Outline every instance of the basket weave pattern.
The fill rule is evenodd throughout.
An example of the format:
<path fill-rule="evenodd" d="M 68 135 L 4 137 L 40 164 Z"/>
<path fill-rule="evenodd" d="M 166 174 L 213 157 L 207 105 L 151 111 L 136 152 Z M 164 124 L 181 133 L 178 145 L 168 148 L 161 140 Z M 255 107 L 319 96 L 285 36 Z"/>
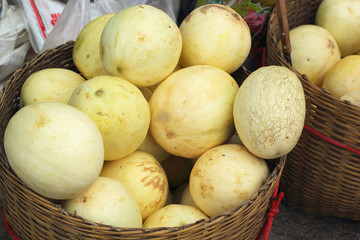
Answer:
<path fill-rule="evenodd" d="M 360 154 L 329 142 L 332 140 L 355 150 L 360 151 L 360 109 L 352 104 L 343 101 L 311 83 L 306 76 L 299 73 L 285 60 L 284 55 L 277 45 L 281 37 L 281 32 L 275 8 L 269 19 L 267 39 L 267 64 L 286 66 L 297 74 L 302 83 L 306 98 L 306 112 L 305 127 L 324 136 L 322 139 L 305 128 L 297 145 L 288 155 L 280 185 L 281 189 L 285 194 L 284 200 L 291 206 L 312 214 L 341 217 L 360 221 Z M 304 24 L 314 24 L 316 11 L 321 2 L 320 0 L 287 0 L 286 5 L 289 29 Z"/>
<path fill-rule="evenodd" d="M 1 137 L 0 168 L 0 190 L 2 195 L 6 218 L 12 230 L 20 239 L 27 240 L 32 239 L 36 240 L 43 239 L 129 239 L 189 239 L 193 240 L 202 239 L 255 239 L 263 224 L 266 212 L 269 208 L 271 196 L 279 181 L 286 161 L 286 156 L 268 162 L 271 174 L 264 186 L 247 202 L 230 212 L 212 218 L 207 221 L 203 220 L 183 227 L 150 229 L 136 228 L 117 228 L 92 222 L 77 216 L 68 215 L 59 205 L 46 199 L 27 188 L 11 169 L 5 156 L 3 139 L 4 131 L 9 120 L 19 108 L 19 96 L 22 84 L 30 74 L 43 68 L 60 67 L 77 71 L 72 60 L 72 52 L 73 42 L 68 42 L 58 47 L 47 51 L 39 55 L 16 71 L 5 85 L 0 97 L 1 125 L 0 131 Z M 246 69 L 241 68 L 236 74 L 240 81 L 249 75 Z"/>

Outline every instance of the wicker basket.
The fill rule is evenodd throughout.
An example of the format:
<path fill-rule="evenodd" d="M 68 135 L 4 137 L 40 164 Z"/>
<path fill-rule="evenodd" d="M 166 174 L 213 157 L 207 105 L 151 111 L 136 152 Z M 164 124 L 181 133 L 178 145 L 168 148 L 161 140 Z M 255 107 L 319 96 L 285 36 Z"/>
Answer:
<path fill-rule="evenodd" d="M 0 130 L 1 137 L 0 168 L 0 185 L 6 219 L 13 232 L 21 239 L 25 240 L 32 239 L 107 239 L 184 239 L 255 239 L 264 223 L 265 215 L 269 207 L 272 194 L 278 184 L 286 160 L 286 156 L 268 162 L 272 172 L 264 186 L 250 200 L 231 212 L 226 213 L 212 218 L 207 221 L 203 220 L 183 227 L 150 229 L 134 228 L 117 228 L 88 221 L 77 216 L 70 216 L 60 206 L 42 197 L 26 187 L 11 169 L 5 156 L 3 142 L 4 131 L 9 120 L 19 108 L 19 94 L 22 84 L 30 74 L 41 69 L 51 67 L 62 67 L 77 71 L 72 60 L 72 54 L 73 42 L 68 42 L 58 47 L 44 52 L 25 64 L 13 74 L 2 90 L 0 98 L 1 125 Z M 245 68 L 240 68 L 235 75 L 242 81 L 248 74 Z"/>
<path fill-rule="evenodd" d="M 302 82 L 306 98 L 306 105 L 307 109 L 304 130 L 296 147 L 289 153 L 280 186 L 281 190 L 285 193 L 285 201 L 289 206 L 297 208 L 311 214 L 340 217 L 360 221 L 360 109 L 352 104 L 343 101 L 311 83 L 306 76 L 302 75 L 293 68 L 286 59 L 286 53 L 278 48 L 277 41 L 283 40 L 283 36 L 288 34 L 280 21 L 282 11 L 273 10 L 269 21 L 267 39 L 267 64 L 286 66 L 296 73 Z M 304 24 L 314 24 L 316 11 L 321 2 L 320 0 L 286 0 L 286 7 L 288 26 L 290 30 L 295 27 Z"/>

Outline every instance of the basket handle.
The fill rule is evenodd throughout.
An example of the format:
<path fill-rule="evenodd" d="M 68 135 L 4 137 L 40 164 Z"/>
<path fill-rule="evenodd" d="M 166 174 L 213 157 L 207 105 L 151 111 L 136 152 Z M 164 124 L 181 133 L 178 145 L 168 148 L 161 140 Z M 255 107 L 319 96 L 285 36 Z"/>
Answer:
<path fill-rule="evenodd" d="M 282 46 L 282 51 L 284 55 L 284 57 L 289 64 L 292 65 L 291 57 L 290 52 L 291 54 L 291 47 L 289 33 L 289 28 L 287 15 L 287 11 L 286 7 L 285 0 L 276 0 L 275 3 L 277 14 L 279 24 L 281 32 L 281 38 L 280 38 Z"/>

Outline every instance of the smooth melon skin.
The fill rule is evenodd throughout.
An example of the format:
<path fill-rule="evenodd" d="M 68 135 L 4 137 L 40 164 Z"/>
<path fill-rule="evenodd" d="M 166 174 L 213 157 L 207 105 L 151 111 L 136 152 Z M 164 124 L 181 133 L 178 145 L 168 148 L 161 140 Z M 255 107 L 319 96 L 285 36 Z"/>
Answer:
<path fill-rule="evenodd" d="M 315 24 L 320 26 L 328 30 L 335 39 L 339 47 L 341 52 L 341 56 L 344 57 L 355 53 L 360 50 L 360 1 L 354 0 L 323 0 L 317 10 L 315 20 Z"/>
<path fill-rule="evenodd" d="M 118 159 L 132 153 L 141 145 L 145 138 L 149 129 L 150 119 L 150 112 L 149 105 L 141 91 L 132 83 L 122 78 L 115 76 L 109 76 L 103 75 L 89 79 L 78 87 L 74 92 L 69 100 L 68 104 L 84 112 L 95 122 L 101 133 L 104 141 L 105 155 L 105 160 L 109 161 Z"/>
<path fill-rule="evenodd" d="M 6 128 L 4 138 L 4 145 L 6 154 L 11 167 L 20 179 L 24 182 L 26 186 L 45 197 L 58 200 L 74 198 L 90 187 L 99 175 L 103 165 L 104 159 L 104 148 L 101 134 L 94 122 L 84 113 L 66 104 L 51 102 L 44 103 L 35 103 L 21 108 L 10 120 Z"/>
<path fill-rule="evenodd" d="M 62 203 L 64 209 L 69 213 L 78 215 L 84 218 L 98 223 L 110 225 L 114 227 L 121 227 L 138 228 L 142 227 L 142 221 L 139 207 L 132 193 L 119 181 L 115 179 L 106 177 L 98 177 L 92 186 L 85 192 L 77 198 L 67 200 Z"/>
<path fill-rule="evenodd" d="M 114 13 L 110 14 L 106 14 L 94 19 L 85 26 L 79 34 L 76 39 L 74 43 L 73 54 L 72 53 L 74 63 L 75 65 L 86 79 L 101 75 L 108 75 L 107 71 L 104 69 L 100 55 L 100 40 L 103 29 L 108 21 L 116 14 Z"/>
<path fill-rule="evenodd" d="M 118 180 L 124 184 L 131 192 L 135 198 L 140 208 L 142 219 L 145 220 L 149 215 L 163 207 L 166 201 L 169 189 L 169 186 L 166 174 L 160 163 L 149 153 L 140 151 L 135 151 L 134 153 L 117 160 L 111 161 L 107 161 L 104 165 L 102 170 L 100 176 L 113 178 Z"/>
<path fill-rule="evenodd" d="M 236 96 L 234 104 L 234 121 L 236 130 L 242 142 L 247 149 L 255 155 L 267 159 L 273 159 L 284 155 L 290 152 L 295 146 L 302 132 L 304 124 L 306 111 L 305 106 L 305 97 L 301 82 L 295 73 L 285 67 L 279 66 L 262 67 L 251 73 L 245 80 L 239 89 Z"/>
<path fill-rule="evenodd" d="M 149 129 L 145 139 L 137 150 L 147 152 L 154 156 L 159 162 L 161 162 L 165 160 L 170 154 L 163 149 L 155 140 L 151 134 L 150 130 Z M 151 97 L 152 93 L 152 91 L 147 87 L 142 87 L 144 88 L 140 88 L 140 90 L 143 94 L 147 101 L 149 101 Z"/>
<path fill-rule="evenodd" d="M 251 48 L 251 37 L 250 30 L 247 24 L 239 14 L 231 8 L 220 4 L 206 4 L 195 9 L 184 19 L 179 28 L 181 32 L 183 42 L 183 46 L 180 58 L 180 62 L 183 67 L 187 67 L 197 65 L 208 65 L 220 68 L 229 73 L 236 71 L 244 62 L 248 56 Z"/>
<path fill-rule="evenodd" d="M 340 97 L 342 98 L 339 99 L 350 102 L 356 106 L 360 107 L 360 90 L 355 90 L 350 92 L 349 92 L 346 94 Z"/>
<path fill-rule="evenodd" d="M 322 87 L 328 91 L 335 96 L 339 98 L 353 91 L 360 90 L 360 55 L 350 55 L 343 58 L 339 61 L 326 73 Z"/>
<path fill-rule="evenodd" d="M 192 170 L 189 180 L 189 186 L 190 194 L 197 207 L 207 215 L 211 217 L 233 210 L 244 202 L 249 200 L 261 187 L 266 181 L 270 173 L 268 166 L 264 160 L 252 154 L 243 146 L 236 144 L 223 144 L 209 150 L 199 157 Z"/>
<path fill-rule="evenodd" d="M 148 228 L 171 227 L 178 227 L 193 223 L 202 219 L 206 220 L 210 218 L 196 207 L 187 205 L 175 204 L 170 204 L 155 212 L 146 219 L 143 224 L 143 228 Z"/>
<path fill-rule="evenodd" d="M 20 107 L 22 107 L 33 103 L 48 102 L 58 102 L 66 104 L 71 96 L 74 90 L 81 84 L 86 80 L 78 73 L 68 69 L 62 68 L 46 68 L 33 73 L 27 78 L 22 86 L 20 93 Z"/>
<path fill-rule="evenodd" d="M 145 138 L 145 139 L 137 150 L 142 151 L 149 153 L 155 157 L 159 162 L 163 162 L 164 160 L 170 156 L 170 154 L 163 149 L 156 141 L 151 134 L 150 130 L 149 130 Z"/>
<path fill-rule="evenodd" d="M 124 9 L 111 18 L 104 28 L 102 34 L 100 41 L 100 54 L 105 70 L 111 75 L 123 77 L 134 84 L 139 87 L 145 87 L 154 85 L 160 82 L 168 76 L 176 67 L 180 57 L 182 46 L 182 40 L 180 30 L 176 24 L 165 12 L 150 5 L 143 4 L 137 5 Z"/>
<path fill-rule="evenodd" d="M 151 114 L 150 129 L 152 135 L 158 144 L 171 154 L 186 158 L 196 158 L 209 149 L 226 141 L 234 134 L 233 105 L 236 93 L 239 87 L 235 80 L 225 71 L 215 67 L 202 65 L 198 65 L 181 69 L 172 74 L 167 78 L 155 89 L 149 102 Z"/>
<path fill-rule="evenodd" d="M 319 87 L 322 85 L 325 75 L 329 69 L 341 59 L 341 55 L 340 50 L 335 40 L 327 30 L 319 26 L 307 24 L 296 27 L 290 30 L 289 35 L 290 33 L 291 47 L 292 48 L 291 57 L 293 66 L 298 72 L 307 76 L 312 83 Z M 281 43 L 279 40 L 279 47 L 281 47 Z"/>

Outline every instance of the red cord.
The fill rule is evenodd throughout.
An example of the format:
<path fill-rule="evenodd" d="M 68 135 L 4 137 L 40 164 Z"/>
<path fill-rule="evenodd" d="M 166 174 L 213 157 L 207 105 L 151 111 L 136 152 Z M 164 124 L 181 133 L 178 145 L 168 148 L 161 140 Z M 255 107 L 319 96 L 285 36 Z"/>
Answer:
<path fill-rule="evenodd" d="M 266 56 L 267 48 L 265 47 L 259 47 L 254 50 L 254 59 L 256 67 L 262 67 L 266 65 Z"/>
<path fill-rule="evenodd" d="M 262 235 L 263 236 L 263 240 L 268 240 L 270 233 L 271 228 L 275 217 L 279 212 L 279 210 L 278 208 L 280 203 L 284 196 L 284 194 L 285 193 L 281 192 L 278 194 L 279 183 L 278 183 L 273 193 L 272 197 L 271 206 L 269 210 L 267 212 L 265 216 L 266 216 L 266 220 L 256 240 L 261 240 Z"/>
<path fill-rule="evenodd" d="M 348 146 L 338 142 L 325 136 L 309 127 L 310 126 L 304 125 L 304 129 L 308 130 L 308 131 L 322 139 L 334 145 L 345 149 L 353 152 L 359 155 L 360 155 L 360 151 L 351 147 Z"/>
<path fill-rule="evenodd" d="M 21 240 L 21 239 L 17 237 L 13 231 L 11 229 L 6 219 L 5 210 L 4 208 L 3 210 L 3 218 L 4 224 L 6 228 L 6 229 L 11 237 L 12 237 L 13 240 Z"/>
<path fill-rule="evenodd" d="M 40 15 L 36 6 L 35 2 L 32 0 L 30 0 L 30 3 L 33 9 L 34 13 L 36 17 L 41 30 L 44 37 L 45 40 L 47 37 L 45 32 L 45 28 Z"/>

